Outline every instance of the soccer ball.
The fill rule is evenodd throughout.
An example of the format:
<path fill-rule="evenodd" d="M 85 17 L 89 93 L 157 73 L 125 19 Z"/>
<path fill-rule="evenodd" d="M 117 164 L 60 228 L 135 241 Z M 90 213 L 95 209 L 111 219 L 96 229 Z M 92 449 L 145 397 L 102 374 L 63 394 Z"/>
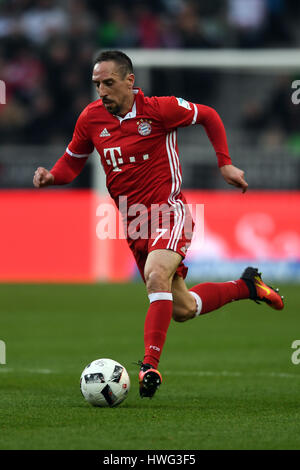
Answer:
<path fill-rule="evenodd" d="M 80 382 L 80 388 L 83 396 L 91 405 L 99 407 L 113 407 L 118 405 L 125 400 L 130 389 L 130 378 L 124 366 L 112 359 L 104 358 L 95 360 L 85 367 L 81 375 Z"/>

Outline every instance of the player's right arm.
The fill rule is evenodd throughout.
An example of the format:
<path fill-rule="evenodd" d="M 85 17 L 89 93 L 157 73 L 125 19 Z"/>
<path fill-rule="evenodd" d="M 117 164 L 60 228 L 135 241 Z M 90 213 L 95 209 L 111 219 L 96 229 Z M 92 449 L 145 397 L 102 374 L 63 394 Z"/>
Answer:
<path fill-rule="evenodd" d="M 42 167 L 38 167 L 34 174 L 33 185 L 38 188 L 45 187 L 51 185 L 61 185 L 70 183 L 80 174 L 89 156 L 93 152 L 94 146 L 90 138 L 88 132 L 88 121 L 87 117 L 88 111 L 88 106 L 80 115 L 76 124 L 72 139 L 65 152 L 59 160 L 58 160 L 50 171 Z"/>

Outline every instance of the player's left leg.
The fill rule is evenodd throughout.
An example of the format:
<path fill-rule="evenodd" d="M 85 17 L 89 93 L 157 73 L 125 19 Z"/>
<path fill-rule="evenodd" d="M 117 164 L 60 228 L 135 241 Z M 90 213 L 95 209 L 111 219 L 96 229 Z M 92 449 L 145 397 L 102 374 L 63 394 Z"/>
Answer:
<path fill-rule="evenodd" d="M 246 299 L 250 299 L 257 302 L 261 301 L 264 302 L 274 309 L 280 310 L 284 308 L 283 297 L 279 295 L 278 289 L 274 289 L 263 282 L 261 275 L 256 268 L 248 267 L 243 273 L 240 279 L 225 282 L 213 283 L 202 283 L 195 286 L 189 290 L 186 285 L 184 280 L 179 276 L 175 275 L 172 283 L 173 305 L 173 320 L 183 322 L 201 314 L 204 314 L 218 309 L 229 302 Z"/>
<path fill-rule="evenodd" d="M 183 278 L 175 273 L 172 283 L 173 307 L 173 311 L 172 316 L 174 320 L 178 322 L 182 322 L 186 321 L 195 317 L 199 309 L 199 303 L 203 303 L 199 297 L 196 299 L 188 288 Z"/>
<path fill-rule="evenodd" d="M 250 296 L 249 290 L 245 282 L 241 279 L 233 281 L 213 283 L 201 283 L 189 289 L 187 287 L 184 280 L 179 276 L 174 276 L 172 285 L 173 301 L 173 318 L 175 321 L 182 322 L 190 319 L 196 316 L 216 310 L 228 303 L 237 300 L 248 299 Z"/>

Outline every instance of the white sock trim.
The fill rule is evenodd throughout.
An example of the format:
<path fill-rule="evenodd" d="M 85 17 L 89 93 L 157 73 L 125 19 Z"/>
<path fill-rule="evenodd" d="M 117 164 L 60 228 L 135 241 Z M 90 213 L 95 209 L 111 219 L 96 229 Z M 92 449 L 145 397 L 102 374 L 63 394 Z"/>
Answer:
<path fill-rule="evenodd" d="M 173 301 L 173 298 L 172 293 L 166 292 L 160 292 L 156 293 L 152 293 L 148 295 L 150 302 L 151 303 L 155 301 L 162 300 L 168 300 Z"/>
<path fill-rule="evenodd" d="M 193 291 L 190 291 L 191 295 L 195 298 L 197 306 L 197 313 L 196 311 L 195 316 L 199 316 L 201 312 L 202 308 L 202 301 L 199 295 Z"/>

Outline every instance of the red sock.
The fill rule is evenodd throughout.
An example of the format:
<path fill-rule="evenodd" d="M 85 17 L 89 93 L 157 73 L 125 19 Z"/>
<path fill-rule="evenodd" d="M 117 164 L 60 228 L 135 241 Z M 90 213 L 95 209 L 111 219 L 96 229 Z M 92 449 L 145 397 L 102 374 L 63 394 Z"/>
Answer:
<path fill-rule="evenodd" d="M 190 290 L 193 294 L 197 302 L 198 307 L 198 311 L 196 315 L 203 314 L 213 311 L 232 301 L 237 300 L 245 299 L 249 298 L 249 290 L 246 284 L 242 279 L 237 279 L 239 280 L 221 283 L 205 283 L 199 284 L 191 288 Z"/>
<path fill-rule="evenodd" d="M 162 292 L 158 293 L 149 294 L 150 305 L 146 316 L 144 328 L 144 336 L 145 354 L 143 362 L 151 364 L 155 368 L 157 368 L 158 364 L 165 341 L 168 328 L 171 320 L 173 307 L 172 294 L 169 292 Z"/>

